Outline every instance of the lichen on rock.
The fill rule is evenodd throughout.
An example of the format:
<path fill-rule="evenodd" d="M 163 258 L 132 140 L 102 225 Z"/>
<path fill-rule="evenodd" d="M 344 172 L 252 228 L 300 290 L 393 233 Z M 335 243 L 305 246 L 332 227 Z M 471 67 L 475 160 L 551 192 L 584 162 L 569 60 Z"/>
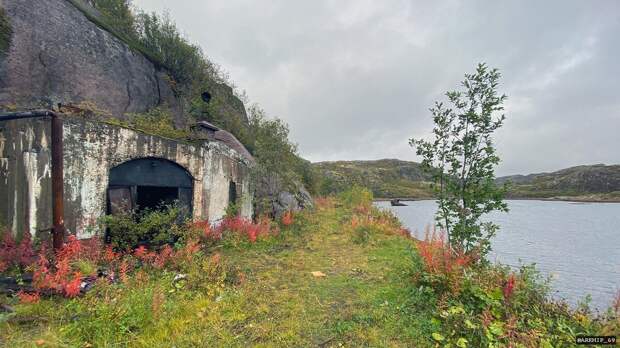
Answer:
<path fill-rule="evenodd" d="M 0 57 L 5 56 L 8 51 L 10 47 L 12 35 L 13 32 L 9 18 L 5 11 L 3 7 L 0 7 Z M 1 1 L 0 5 L 1 6 Z"/>

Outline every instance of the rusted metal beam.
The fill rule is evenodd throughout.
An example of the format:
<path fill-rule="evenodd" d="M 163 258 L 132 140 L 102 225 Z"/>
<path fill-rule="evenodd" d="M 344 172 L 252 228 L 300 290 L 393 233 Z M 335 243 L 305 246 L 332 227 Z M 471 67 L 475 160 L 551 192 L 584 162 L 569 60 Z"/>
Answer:
<path fill-rule="evenodd" d="M 61 117 L 57 113 L 52 113 L 51 120 L 51 151 L 52 163 L 51 167 L 52 185 L 52 215 L 53 227 L 52 234 L 53 246 L 55 250 L 59 250 L 63 246 L 65 233 L 64 220 L 64 185 L 63 174 L 64 170 L 63 159 L 63 122 Z"/>
<path fill-rule="evenodd" d="M 58 251 L 64 244 L 65 229 L 64 224 L 64 189 L 63 172 L 64 168 L 63 163 L 63 124 L 61 116 L 55 112 L 47 110 L 36 110 L 38 111 L 21 112 L 4 114 L 0 114 L 0 121 L 5 121 L 19 119 L 46 117 L 51 117 L 51 153 L 52 161 L 51 166 L 52 188 L 52 220 L 53 224 L 52 231 L 53 248 Z"/>

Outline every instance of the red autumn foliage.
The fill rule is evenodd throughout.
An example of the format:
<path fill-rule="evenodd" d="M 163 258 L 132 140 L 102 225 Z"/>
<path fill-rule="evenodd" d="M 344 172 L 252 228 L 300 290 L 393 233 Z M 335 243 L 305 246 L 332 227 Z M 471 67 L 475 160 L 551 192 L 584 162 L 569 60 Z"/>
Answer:
<path fill-rule="evenodd" d="M 12 267 L 24 268 L 32 265 L 35 260 L 35 253 L 32 247 L 31 237 L 29 233 L 25 233 L 18 245 L 16 242 L 11 231 L 7 230 L 3 234 L 2 241 L 0 244 L 0 272 L 3 272 Z"/>
<path fill-rule="evenodd" d="M 514 274 L 510 274 L 510 275 L 504 284 L 503 288 L 502 289 L 505 301 L 509 301 L 514 291 L 516 283 L 516 278 Z"/>
<path fill-rule="evenodd" d="M 111 245 L 107 245 L 104 250 L 103 255 L 103 260 L 108 263 L 110 263 L 117 259 L 119 256 L 113 249 Z"/>
<path fill-rule="evenodd" d="M 145 265 L 148 265 L 157 269 L 162 269 L 168 265 L 177 264 L 180 258 L 187 254 L 187 250 L 185 248 L 175 252 L 170 245 L 166 245 L 158 251 L 150 251 L 144 246 L 137 247 L 132 254 Z M 197 250 L 195 248 L 196 244 L 192 242 L 192 250 Z M 122 274 L 120 274 L 121 278 L 122 280 Z"/>
<path fill-rule="evenodd" d="M 149 253 L 148 249 L 143 245 L 140 246 L 134 250 L 134 256 L 138 259 L 144 262 L 148 262 L 150 261 L 151 253 Z"/>
<path fill-rule="evenodd" d="M 172 258 L 174 256 L 174 252 L 170 245 L 165 245 L 157 254 L 156 252 L 153 262 L 153 266 L 158 269 L 162 269 Z"/>
<path fill-rule="evenodd" d="M 425 269 L 428 273 L 435 274 L 442 274 L 447 275 L 461 270 L 471 264 L 474 259 L 471 254 L 467 254 L 459 250 L 453 248 L 446 242 L 444 233 L 437 233 L 434 229 L 431 233 L 427 230 L 425 234 L 425 239 L 417 242 L 417 248 L 420 255 L 424 262 Z"/>
<path fill-rule="evenodd" d="M 199 221 L 195 222 L 190 226 L 194 229 L 198 229 L 201 233 L 202 237 L 207 241 L 219 241 L 222 237 L 221 233 L 222 231 L 218 229 L 213 228 L 208 220 Z"/>
<path fill-rule="evenodd" d="M 17 295 L 21 303 L 38 303 L 40 300 L 40 296 L 38 292 L 32 292 L 18 291 Z"/>
<path fill-rule="evenodd" d="M 79 272 L 75 272 L 73 276 L 64 286 L 64 292 L 66 296 L 70 298 L 75 297 L 79 295 L 81 287 L 82 279 L 82 274 Z"/>
<path fill-rule="evenodd" d="M 288 211 L 284 213 L 282 217 L 282 224 L 285 226 L 290 226 L 294 221 L 293 211 Z"/>
<path fill-rule="evenodd" d="M 88 241 L 79 241 L 75 236 L 71 235 L 61 249 L 57 251 L 51 264 L 45 248 L 39 251 L 38 260 L 34 267 L 33 278 L 33 284 L 37 290 L 48 290 L 69 297 L 76 297 L 80 292 L 83 276 L 80 272 L 72 270 L 72 264 L 81 259 L 97 262 L 102 253 L 100 251 L 100 242 L 92 240 Z"/>
<path fill-rule="evenodd" d="M 233 234 L 238 236 L 247 238 L 251 243 L 255 242 L 258 238 L 276 234 L 279 232 L 275 229 L 272 229 L 270 220 L 266 218 L 261 218 L 255 223 L 250 220 L 240 217 L 226 217 L 213 231 L 210 236 L 221 239 L 224 234 Z"/>
<path fill-rule="evenodd" d="M 425 239 L 417 242 L 417 246 L 418 252 L 423 262 L 424 273 L 420 274 L 425 282 L 431 282 L 436 289 L 441 289 L 455 295 L 460 292 L 465 269 L 474 263 L 477 258 L 475 252 L 466 253 L 452 247 L 446 242 L 444 233 L 439 233 L 434 230 L 430 234 L 427 228 L 425 235 Z"/>

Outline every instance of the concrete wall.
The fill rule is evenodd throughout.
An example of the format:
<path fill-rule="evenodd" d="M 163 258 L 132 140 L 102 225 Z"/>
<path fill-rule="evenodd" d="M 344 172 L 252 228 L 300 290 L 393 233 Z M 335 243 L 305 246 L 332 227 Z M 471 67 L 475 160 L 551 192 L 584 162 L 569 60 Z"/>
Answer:
<path fill-rule="evenodd" d="M 64 118 L 64 167 L 65 223 L 68 230 L 82 238 L 88 237 L 95 231 L 91 229 L 99 217 L 105 214 L 109 169 L 131 159 L 150 157 L 163 158 L 178 163 L 194 177 L 193 214 L 194 219 L 208 219 L 213 222 L 222 218 L 228 205 L 228 188 L 231 180 L 237 183 L 241 215 L 249 218 L 252 214 L 252 203 L 249 184 L 249 162 L 238 153 L 220 142 L 198 143 L 185 143 L 102 123 L 75 118 Z M 9 227 L 17 234 L 27 230 L 34 236 L 51 226 L 51 184 L 50 121 L 41 119 L 0 121 L 0 223 Z"/>

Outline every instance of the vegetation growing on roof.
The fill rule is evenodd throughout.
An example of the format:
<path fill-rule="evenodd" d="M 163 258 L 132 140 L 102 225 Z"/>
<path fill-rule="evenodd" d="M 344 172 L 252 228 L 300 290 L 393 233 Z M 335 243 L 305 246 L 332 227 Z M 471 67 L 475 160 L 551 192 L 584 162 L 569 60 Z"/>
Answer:
<path fill-rule="evenodd" d="M 170 84 L 176 94 L 190 106 L 187 112 L 196 120 L 207 120 L 232 133 L 245 144 L 247 128 L 243 103 L 237 99 L 234 85 L 218 65 L 211 62 L 203 52 L 201 48 L 184 37 L 168 14 L 147 13 L 133 7 L 130 0 L 88 0 L 94 9 L 78 0 L 68 0 L 77 8 L 82 11 L 89 20 L 118 38 L 132 49 L 142 54 L 159 68 L 165 69 L 170 74 Z M 209 91 L 213 97 L 208 104 L 200 97 L 204 91 Z"/>
<path fill-rule="evenodd" d="M 156 107 L 145 113 L 129 113 L 130 121 L 124 123 L 130 128 L 142 131 L 146 133 L 162 136 L 168 138 L 182 140 L 191 140 L 191 132 L 185 128 L 176 128 L 170 110 L 165 107 Z"/>
<path fill-rule="evenodd" d="M 10 47 L 11 39 L 13 33 L 10 21 L 6 12 L 4 8 L 0 7 L 0 57 L 3 57 L 8 51 Z"/>

